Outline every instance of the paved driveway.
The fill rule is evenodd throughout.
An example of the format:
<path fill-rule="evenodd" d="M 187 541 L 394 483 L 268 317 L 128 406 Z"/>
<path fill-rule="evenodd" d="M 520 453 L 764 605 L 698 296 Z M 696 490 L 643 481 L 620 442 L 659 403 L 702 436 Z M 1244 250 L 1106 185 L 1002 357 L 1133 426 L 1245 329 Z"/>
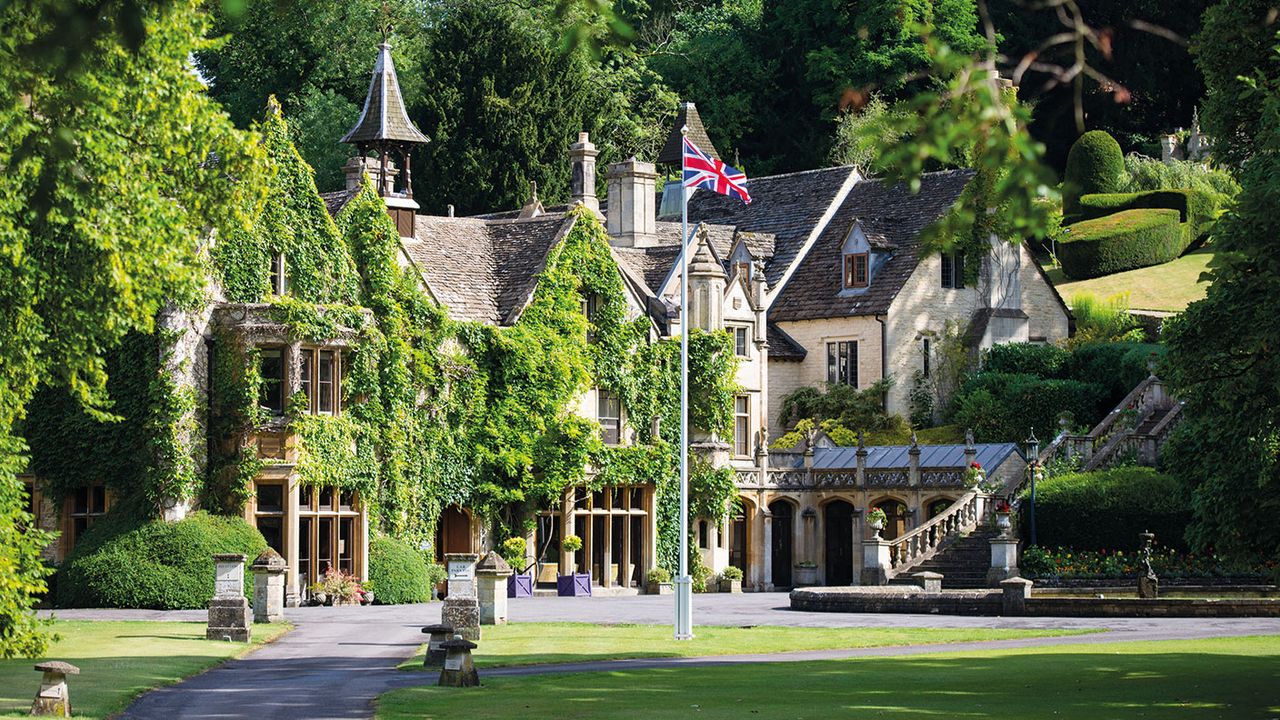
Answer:
<path fill-rule="evenodd" d="M 233 661 L 171 687 L 148 693 L 135 702 L 121 717 L 175 720 L 190 718 L 369 718 L 372 700 L 386 690 L 429 681 L 429 677 L 394 670 L 399 661 L 412 655 L 422 640 L 421 626 L 439 621 L 439 604 L 356 608 L 302 608 L 286 611 L 296 630 L 241 660 Z M 660 663 L 685 665 L 770 660 L 792 660 L 1064 644 L 1212 637 L 1280 633 L 1280 619 L 1126 619 L 969 617 L 926 615 L 809 613 L 788 610 L 785 593 L 699 596 L 694 597 L 695 633 L 697 624 L 852 627 L 1106 628 L 1113 632 L 1098 635 L 906 648 L 885 648 L 761 657 L 665 660 Z M 673 600 L 669 595 L 609 598 L 535 598 L 510 602 L 512 622 L 571 621 L 598 623 L 668 624 L 673 620 Z M 56 613 L 63 618 L 205 620 L 204 611 L 67 610 Z M 494 674 L 621 669 L 653 665 L 655 661 L 636 661 L 566 667 L 487 672 Z"/>

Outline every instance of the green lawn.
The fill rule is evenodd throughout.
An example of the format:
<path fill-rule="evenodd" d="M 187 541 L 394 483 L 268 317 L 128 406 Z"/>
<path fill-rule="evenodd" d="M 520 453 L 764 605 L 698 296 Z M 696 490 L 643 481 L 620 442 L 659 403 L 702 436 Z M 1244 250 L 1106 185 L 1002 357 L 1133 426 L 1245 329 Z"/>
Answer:
<path fill-rule="evenodd" d="M 628 671 L 501 678 L 481 676 L 483 690 L 424 687 L 393 691 L 378 699 L 379 720 L 467 717 L 476 720 L 520 717 L 572 719 L 696 718 L 736 720 L 743 718 L 954 718 L 1120 720 L 1147 718 L 1182 720 L 1194 718 L 1268 719 L 1280 716 L 1280 636 L 1114 644 L 904 657 Z"/>
<path fill-rule="evenodd" d="M 483 667 L 560 663 L 633 658 L 689 657 L 734 654 L 771 653 L 793 651 L 945 643 L 1083 634 L 1091 630 L 938 629 L 924 628 L 847 628 L 839 629 L 762 626 L 748 628 L 703 626 L 696 628 L 694 640 L 678 642 L 672 638 L 672 627 L 663 625 L 605 625 L 578 623 L 518 623 L 483 628 L 483 638 L 474 654 L 476 665 Z M 423 655 L 421 650 L 418 655 L 402 664 L 403 669 L 422 670 Z"/>
<path fill-rule="evenodd" d="M 1102 299 L 1123 292 L 1130 293 L 1130 309 L 1179 312 L 1192 302 L 1205 296 L 1208 284 L 1199 281 L 1200 274 L 1205 271 L 1213 255 L 1211 248 L 1202 248 L 1167 263 L 1082 281 L 1073 281 L 1065 277 L 1060 268 L 1046 265 L 1045 270 L 1063 298 L 1069 303 L 1073 294 L 1083 292 L 1091 293 Z"/>
<path fill-rule="evenodd" d="M 88 621 L 57 621 L 53 626 L 62 639 L 50 648 L 47 659 L 66 661 L 78 667 L 82 674 L 68 678 L 73 714 L 76 718 L 104 718 L 123 710 L 132 699 L 147 690 L 169 684 L 198 673 L 227 659 L 239 656 L 289 630 L 289 625 L 259 625 L 254 628 L 254 643 L 248 644 L 204 640 L 205 623 Z M 37 661 L 27 659 L 0 660 L 0 716 L 13 717 L 26 716 L 42 676 L 32 668 Z"/>

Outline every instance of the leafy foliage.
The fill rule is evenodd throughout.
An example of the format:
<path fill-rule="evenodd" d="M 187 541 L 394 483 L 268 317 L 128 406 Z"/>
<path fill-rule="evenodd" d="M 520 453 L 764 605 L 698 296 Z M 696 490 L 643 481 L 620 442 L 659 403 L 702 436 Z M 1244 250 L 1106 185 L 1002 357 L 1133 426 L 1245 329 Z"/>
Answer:
<path fill-rule="evenodd" d="M 369 542 L 369 566 L 367 586 L 374 591 L 375 602 L 379 604 L 402 604 L 428 602 L 431 598 L 428 567 L 422 553 L 404 541 L 389 537 L 377 537 Z"/>
<path fill-rule="evenodd" d="M 1167 162 L 1131 153 L 1125 157 L 1125 169 L 1130 181 L 1125 188 L 1125 192 L 1140 192 L 1144 191 L 1188 189 L 1204 193 L 1212 198 L 1214 207 L 1225 208 L 1239 192 L 1241 186 L 1227 170 L 1207 166 L 1199 162 L 1171 159 Z"/>
<path fill-rule="evenodd" d="M 197 512 L 180 521 L 145 520 L 146 515 L 125 503 L 95 523 L 79 540 L 59 571 L 57 602 L 61 607 L 114 607 L 168 609 L 192 609 L 206 607 L 213 593 L 214 553 L 243 553 L 251 561 L 268 546 L 260 533 L 242 519 Z M 246 592 L 252 591 L 252 574 L 246 573 Z"/>
<path fill-rule="evenodd" d="M 802 387 L 783 398 L 778 417 L 780 425 L 789 425 L 799 420 L 808 419 L 819 421 L 829 419 L 852 431 L 874 431 L 890 429 L 902 421 L 900 417 L 888 413 L 884 410 L 883 397 L 893 383 L 889 380 L 881 380 L 862 390 L 845 384 L 828 384 L 825 391 L 812 387 Z"/>
<path fill-rule="evenodd" d="M 1138 532 L 1152 531 L 1163 545 L 1179 549 L 1185 549 L 1183 534 L 1190 517 L 1189 502 L 1178 481 L 1172 476 L 1147 467 L 1121 467 L 1086 473 L 1073 473 L 1054 476 L 1038 483 L 1036 505 L 1037 540 L 1044 546 L 1090 551 L 1113 550 L 1136 550 L 1139 545 Z M 1025 531 L 1030 525 L 1025 517 L 1018 524 Z M 1021 506 L 1024 515 L 1028 510 L 1025 496 Z"/>
<path fill-rule="evenodd" d="M 1275 379 L 1280 373 L 1274 346 L 1280 331 L 1280 272 L 1273 240 L 1280 235 L 1280 219 L 1275 210 L 1280 204 L 1280 40 L 1272 11 L 1266 24 L 1269 3 L 1227 0 L 1206 15 L 1205 29 L 1197 42 L 1197 59 L 1211 87 L 1204 120 L 1215 138 L 1215 156 L 1239 164 L 1237 174 L 1242 189 L 1233 208 L 1219 219 L 1214 236 L 1216 255 L 1209 272 L 1212 281 L 1205 299 L 1194 303 L 1165 329 L 1171 351 L 1165 371 L 1185 405 L 1187 417 L 1164 452 L 1175 460 L 1170 469 L 1190 488 L 1194 518 L 1188 537 L 1197 550 L 1212 548 L 1223 554 L 1280 554 L 1280 529 L 1273 519 L 1280 506 L 1280 394 Z"/>
<path fill-rule="evenodd" d="M 1105 342 L 1142 342 L 1145 332 L 1139 327 L 1137 319 L 1129 312 L 1129 298 L 1126 292 L 1102 300 L 1089 293 L 1075 293 L 1071 299 L 1072 312 L 1076 320 L 1076 333 L 1070 338 L 1069 343 L 1074 346 L 1088 343 Z"/>
<path fill-rule="evenodd" d="M 28 561 L 46 536 L 22 532 L 28 523 L 14 474 L 22 469 L 22 444 L 12 435 L 39 383 L 63 387 L 101 419 L 109 414 L 104 356 L 131 331 L 151 329 L 158 311 L 167 301 L 192 301 L 200 277 L 196 251 L 210 226 L 227 232 L 244 221 L 239 211 L 257 203 L 256 148 L 205 95 L 187 63 L 190 53 L 201 48 L 205 22 L 194 0 L 156 3 L 109 3 L 96 22 L 77 24 L 61 2 L 9 3 L 0 8 L 0 165 L 6 169 L 0 182 L 0 362 L 5 369 L 0 381 L 0 542 L 7 564 L 0 599 L 5 618 L 0 634 L 0 654 L 42 652 L 43 646 L 28 615 L 30 591 L 41 587 L 43 571 Z"/>
<path fill-rule="evenodd" d="M 1083 134 L 1074 142 L 1068 155 L 1062 190 L 1063 211 L 1069 222 L 1074 214 L 1078 212 L 1080 198 L 1085 195 L 1101 193 L 1116 193 L 1121 191 L 1127 183 L 1123 152 L 1113 137 L 1104 131 L 1094 130 Z"/>
<path fill-rule="evenodd" d="M 1104 389 L 1096 384 L 1067 379 L 1046 379 L 1024 374 L 979 373 L 968 381 L 957 396 L 953 422 L 962 427 L 971 427 L 978 442 L 1021 442 L 1035 430 L 1042 438 L 1056 433 L 1059 415 L 1065 412 L 1080 421 L 1098 419 L 1104 412 Z"/>

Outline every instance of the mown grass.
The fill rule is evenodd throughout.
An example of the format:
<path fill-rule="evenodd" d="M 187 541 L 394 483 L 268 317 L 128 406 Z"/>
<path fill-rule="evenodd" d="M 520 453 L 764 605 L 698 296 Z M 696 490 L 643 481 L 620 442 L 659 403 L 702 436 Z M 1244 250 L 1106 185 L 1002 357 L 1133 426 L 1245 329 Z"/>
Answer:
<path fill-rule="evenodd" d="M 68 679 L 73 715 L 77 718 L 106 718 L 124 709 L 135 697 L 148 690 L 170 684 L 199 673 L 228 659 L 240 656 L 286 632 L 291 625 L 255 625 L 252 643 L 234 643 L 205 640 L 205 623 L 142 621 L 55 621 L 53 628 L 62 637 L 49 650 L 46 660 L 62 660 L 78 667 L 81 673 Z M 42 676 L 32 666 L 41 660 L 12 659 L 0 661 L 0 717 L 26 717 Z"/>
<path fill-rule="evenodd" d="M 1085 720 L 1271 718 L 1280 716 L 1280 636 L 1047 647 L 1012 650 L 804 662 L 485 678 L 481 672 L 482 689 L 422 687 L 394 691 L 378 698 L 376 718 L 386 720 L 466 717 L 475 720 L 522 717 L 535 718 L 618 720 L 680 718 L 730 719 L 751 718 L 961 718 Z"/>
<path fill-rule="evenodd" d="M 757 626 L 748 628 L 700 626 L 691 641 L 674 641 L 670 625 L 606 625 L 579 623 L 518 623 L 483 628 L 483 639 L 472 656 L 479 667 L 565 663 L 636 658 L 666 658 L 742 654 L 769 654 L 793 651 L 929 644 L 1082 634 L 1090 630 L 1038 630 L 963 628 L 820 628 Z M 407 670 L 422 670 L 423 655 L 421 651 L 400 666 Z"/>
<path fill-rule="evenodd" d="M 1201 248 L 1169 262 L 1158 265 L 1126 271 L 1092 279 L 1075 281 L 1066 278 L 1061 269 L 1055 266 L 1045 265 L 1046 272 L 1062 296 L 1069 299 L 1073 294 L 1087 293 L 1103 298 L 1125 292 L 1129 293 L 1129 301 L 1131 309 L 1179 312 L 1192 302 L 1205 296 L 1209 284 L 1199 281 L 1200 274 L 1206 270 L 1213 255 L 1212 248 Z"/>

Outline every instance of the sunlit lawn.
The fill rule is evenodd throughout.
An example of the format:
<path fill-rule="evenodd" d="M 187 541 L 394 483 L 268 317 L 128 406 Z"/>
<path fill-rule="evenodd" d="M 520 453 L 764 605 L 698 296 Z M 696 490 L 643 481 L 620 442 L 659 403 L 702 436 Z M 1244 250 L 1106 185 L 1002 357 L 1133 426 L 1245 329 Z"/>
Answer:
<path fill-rule="evenodd" d="M 478 666 L 522 665 L 636 658 L 684 657 L 735 654 L 774 653 L 792 651 L 961 642 L 1081 634 L 1089 630 L 1043 630 L 940 628 L 811 628 L 760 626 L 747 628 L 703 626 L 696 628 L 694 640 L 678 642 L 673 639 L 671 625 L 606 625 L 579 623 L 518 623 L 483 628 L 483 637 L 473 655 Z M 405 669 L 422 669 L 422 652 L 401 666 Z"/>
<path fill-rule="evenodd" d="M 45 659 L 62 660 L 78 667 L 82 673 L 68 678 L 73 716 L 79 718 L 105 718 L 124 709 L 132 699 L 146 690 L 169 684 L 198 673 L 227 659 L 239 656 L 286 631 L 289 625 L 256 625 L 253 632 L 254 642 L 250 644 L 204 640 L 205 623 L 120 621 L 57 621 L 53 627 L 62 639 L 51 647 Z M 0 716 L 26 716 L 42 676 L 32 668 L 39 659 L 0 660 Z"/>
<path fill-rule="evenodd" d="M 393 691 L 378 699 L 379 720 L 407 718 L 538 718 L 575 719 L 696 718 L 736 720 L 743 718 L 962 718 L 1096 720 L 1223 718 L 1260 719 L 1280 717 L 1280 636 L 1265 637 L 1068 646 L 1029 649 L 805 662 L 486 678 L 481 670 L 482 689 L 424 687 Z"/>
<path fill-rule="evenodd" d="M 1202 248 L 1167 263 L 1086 280 L 1074 281 L 1065 277 L 1060 268 L 1047 266 L 1045 270 L 1061 295 L 1069 303 L 1075 293 L 1090 293 L 1101 299 L 1123 292 L 1128 292 L 1131 309 L 1179 312 L 1192 302 L 1205 296 L 1208 284 L 1199 281 L 1200 274 L 1206 270 L 1213 255 L 1211 248 Z"/>

